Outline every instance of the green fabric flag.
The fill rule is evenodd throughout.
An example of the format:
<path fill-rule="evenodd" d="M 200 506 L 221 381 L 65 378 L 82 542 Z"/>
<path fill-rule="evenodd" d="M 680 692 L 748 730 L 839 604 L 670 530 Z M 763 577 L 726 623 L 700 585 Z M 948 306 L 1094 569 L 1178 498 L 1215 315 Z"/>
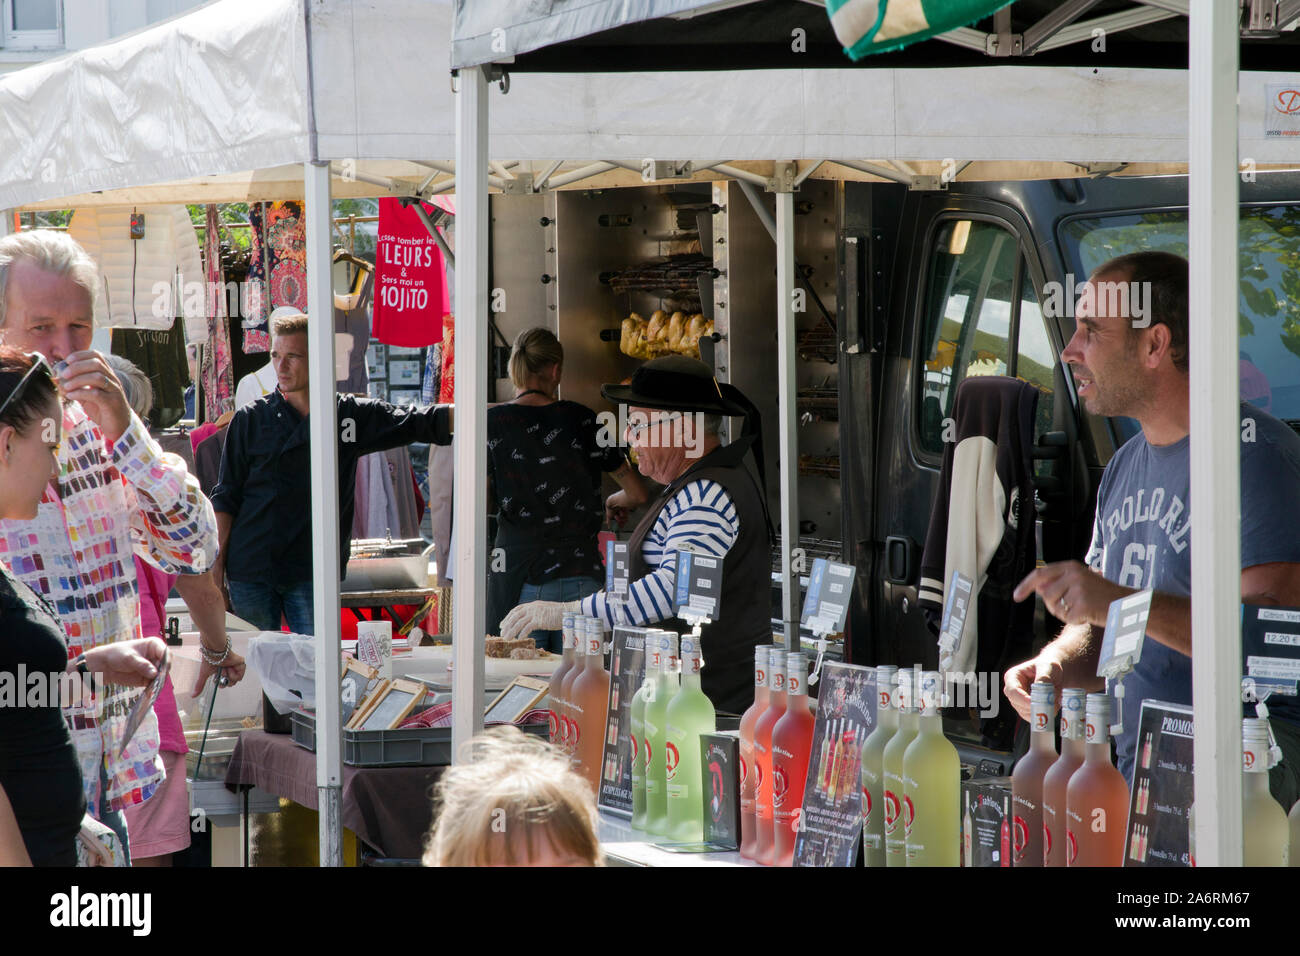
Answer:
<path fill-rule="evenodd" d="M 1009 4 L 1010 0 L 826 0 L 826 6 L 833 28 L 847 55 L 855 61 L 871 54 L 899 49 L 905 46 L 980 20 Z"/>

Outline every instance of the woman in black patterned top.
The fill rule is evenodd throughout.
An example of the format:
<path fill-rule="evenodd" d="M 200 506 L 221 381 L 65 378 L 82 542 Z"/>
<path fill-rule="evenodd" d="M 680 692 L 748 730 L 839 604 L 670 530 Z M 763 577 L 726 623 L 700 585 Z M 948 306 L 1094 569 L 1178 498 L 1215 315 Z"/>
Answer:
<path fill-rule="evenodd" d="M 582 404 L 555 399 L 562 373 L 563 349 L 552 332 L 537 327 L 518 334 L 512 352 L 509 371 L 517 393 L 513 400 L 488 410 L 488 461 L 489 491 L 497 506 L 498 526 L 488 592 L 487 632 L 497 634 L 501 618 L 516 605 L 534 600 L 573 601 L 601 589 L 604 574 L 596 540 L 608 507 L 601 497 L 601 472 L 610 472 L 623 490 L 611 496 L 610 509 L 620 514 L 649 500 L 646 488 L 618 445 L 618 436 L 601 434 L 594 412 Z M 534 631 L 537 646 L 560 652 L 560 632 Z"/>

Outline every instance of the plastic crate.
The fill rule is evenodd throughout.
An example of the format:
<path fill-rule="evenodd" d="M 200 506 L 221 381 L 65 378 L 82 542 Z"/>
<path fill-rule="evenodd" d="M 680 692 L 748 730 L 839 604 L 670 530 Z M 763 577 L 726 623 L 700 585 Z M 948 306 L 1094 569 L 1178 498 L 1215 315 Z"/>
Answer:
<path fill-rule="evenodd" d="M 444 766 L 451 763 L 452 730 L 448 727 L 364 731 L 345 729 L 343 733 L 343 764 L 355 767 Z M 310 751 L 315 752 L 315 713 L 299 710 L 292 713 L 292 735 L 295 743 Z M 548 731 L 547 723 L 516 725 L 525 732 L 545 736 Z"/>

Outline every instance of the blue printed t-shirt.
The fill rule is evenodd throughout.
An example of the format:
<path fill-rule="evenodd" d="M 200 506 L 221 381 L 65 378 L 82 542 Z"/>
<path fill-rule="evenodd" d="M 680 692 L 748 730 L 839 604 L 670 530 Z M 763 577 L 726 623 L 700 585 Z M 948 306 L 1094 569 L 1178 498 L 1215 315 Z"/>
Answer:
<path fill-rule="evenodd" d="M 1189 437 L 1167 446 L 1151 446 L 1140 432 L 1121 447 L 1106 467 L 1099 489 L 1092 542 L 1085 561 L 1110 581 L 1125 587 L 1189 596 L 1191 592 L 1191 515 L 1189 495 Z M 1275 562 L 1300 562 L 1300 437 L 1284 423 L 1243 402 L 1241 457 L 1241 568 Z M 1148 637 L 1134 672 L 1124 679 L 1123 730 L 1116 740 L 1118 769 L 1131 781 L 1141 703 L 1145 699 L 1192 703 L 1192 659 Z M 1300 721 L 1300 708 L 1291 698 L 1269 699 L 1270 714 L 1295 722 Z"/>

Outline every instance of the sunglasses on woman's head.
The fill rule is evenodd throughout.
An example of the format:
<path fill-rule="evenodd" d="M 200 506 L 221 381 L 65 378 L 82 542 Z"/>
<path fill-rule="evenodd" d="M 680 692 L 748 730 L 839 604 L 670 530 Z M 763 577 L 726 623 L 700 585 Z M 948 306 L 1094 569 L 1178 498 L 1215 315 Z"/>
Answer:
<path fill-rule="evenodd" d="M 26 355 L 32 361 L 32 365 L 23 376 L 18 384 L 0 404 L 0 420 L 11 403 L 17 401 L 26 389 L 38 369 L 43 370 L 57 390 L 57 379 L 55 371 L 42 354 L 33 352 Z"/>

